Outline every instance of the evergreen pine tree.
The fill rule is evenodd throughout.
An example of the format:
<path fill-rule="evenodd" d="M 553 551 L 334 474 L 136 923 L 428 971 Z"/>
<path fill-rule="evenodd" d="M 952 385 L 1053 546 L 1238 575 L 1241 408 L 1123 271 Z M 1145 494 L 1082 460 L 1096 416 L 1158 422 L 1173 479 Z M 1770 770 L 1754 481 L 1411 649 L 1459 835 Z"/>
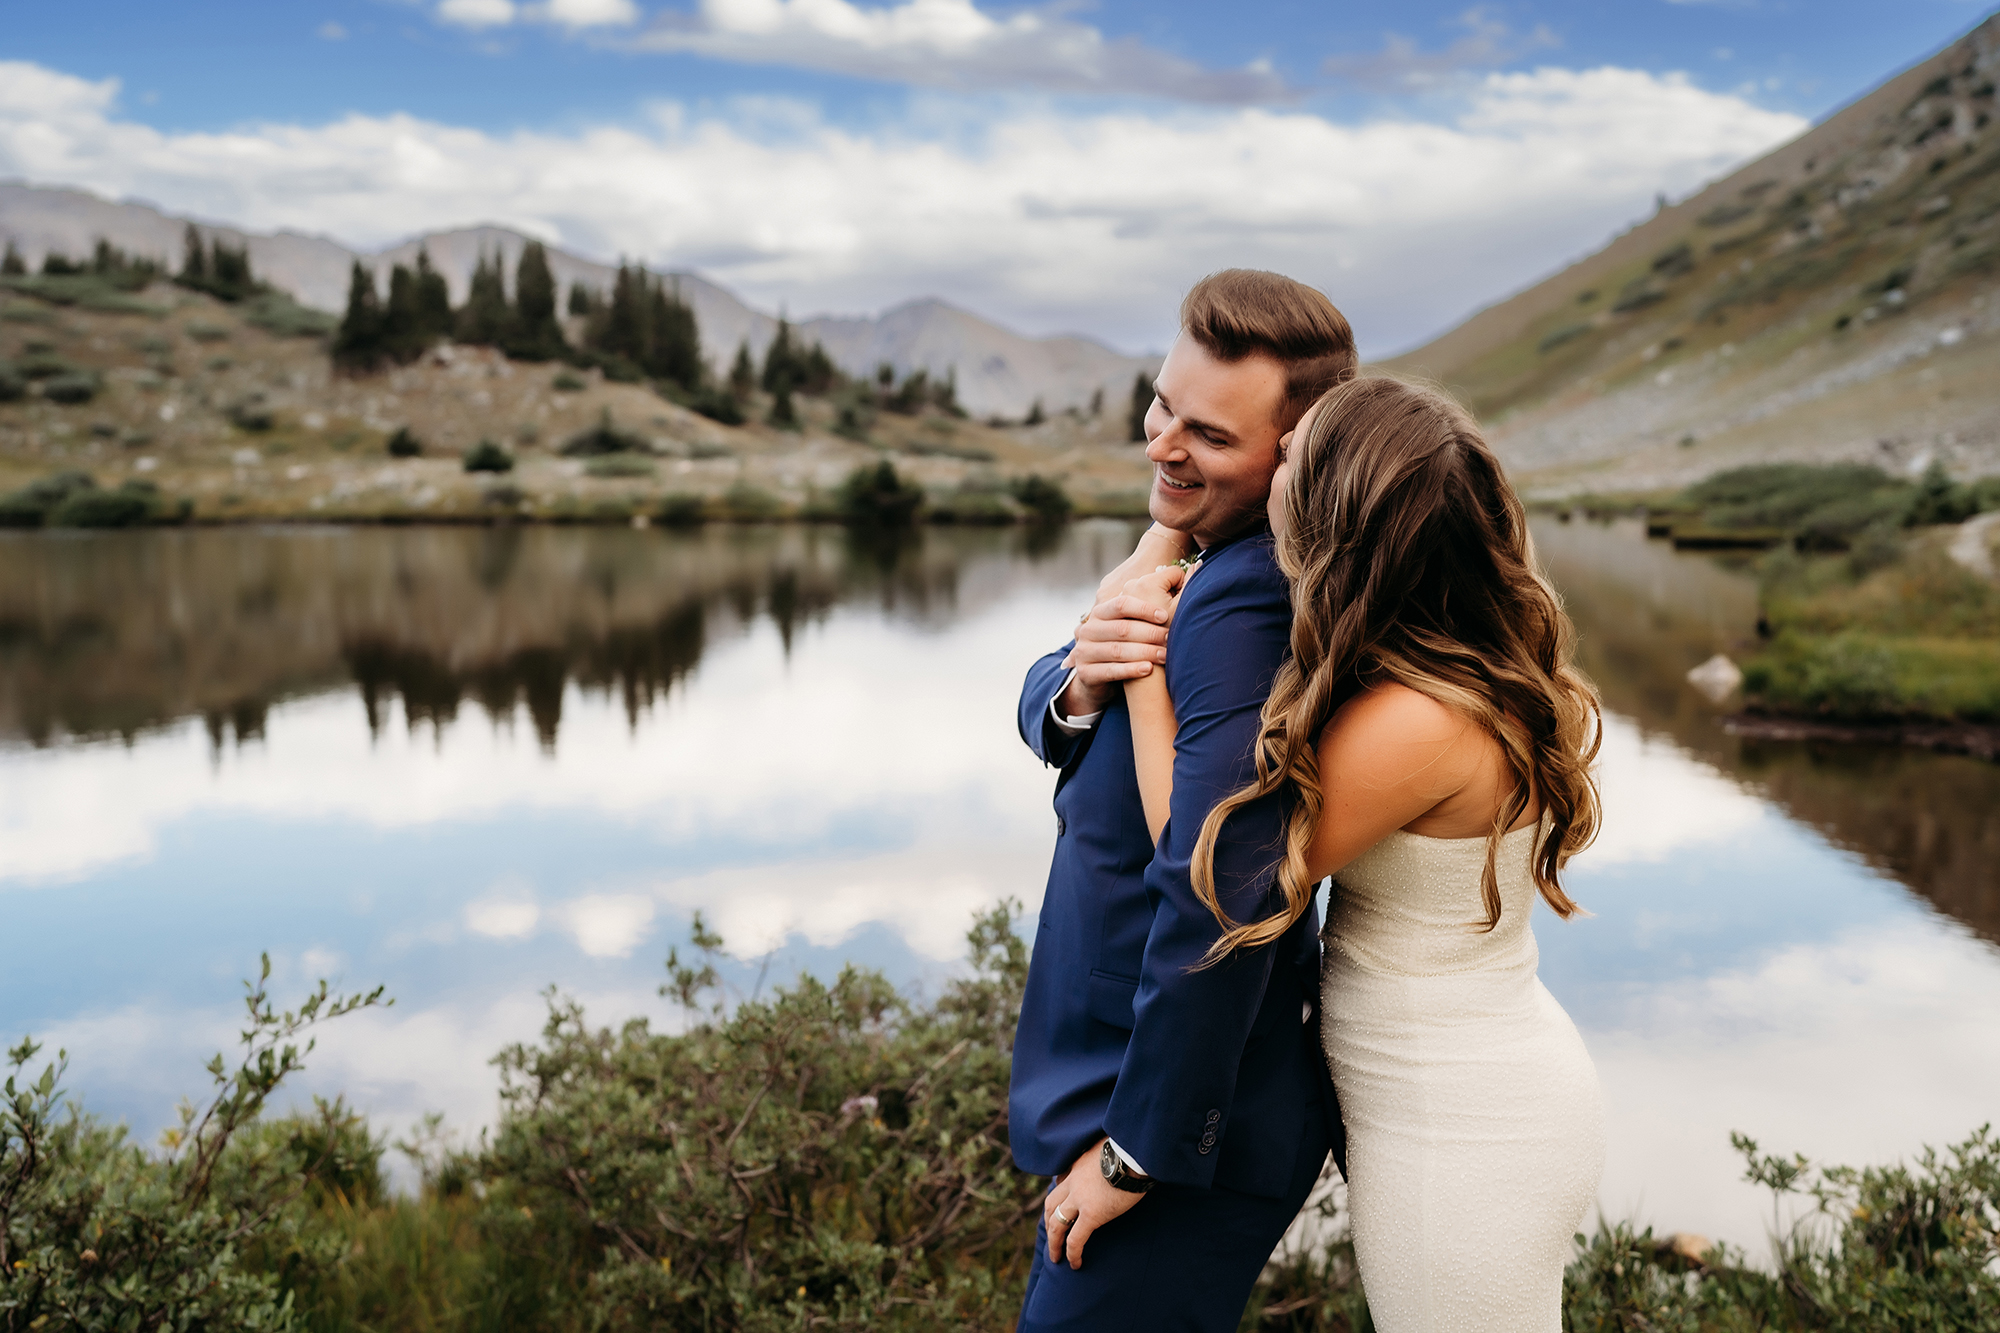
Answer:
<path fill-rule="evenodd" d="M 512 317 L 505 293 L 504 278 L 500 255 L 496 254 L 489 258 L 483 250 L 477 258 L 465 304 L 459 313 L 458 340 L 467 344 L 491 346 L 501 345 Z"/>
<path fill-rule="evenodd" d="M 768 424 L 781 429 L 798 429 L 799 423 L 788 382 L 780 380 L 777 387 L 773 392 L 773 402 L 767 417 Z"/>
<path fill-rule="evenodd" d="M 614 282 L 606 316 L 600 350 L 627 363 L 634 369 L 641 367 L 648 357 L 650 337 L 646 276 L 643 269 L 621 264 Z"/>
<path fill-rule="evenodd" d="M 655 280 L 651 303 L 652 311 L 653 355 L 646 368 L 656 377 L 674 382 L 691 392 L 700 388 L 704 375 L 697 324 L 691 307 L 679 298 L 678 283 L 670 294 L 662 281 Z"/>
<path fill-rule="evenodd" d="M 746 339 L 741 342 L 728 379 L 730 394 L 739 401 L 747 401 L 757 387 L 757 374 Z"/>
<path fill-rule="evenodd" d="M 6 244 L 4 256 L 0 256 L 0 276 L 22 276 L 26 274 L 26 264 L 12 240 Z"/>
<path fill-rule="evenodd" d="M 211 245 L 209 292 L 224 301 L 234 302 L 254 294 L 260 288 L 253 275 L 248 253 L 247 243 L 233 250 L 218 240 Z"/>
<path fill-rule="evenodd" d="M 572 284 L 568 297 L 567 308 L 569 315 L 586 318 L 592 314 L 597 304 L 594 292 L 579 282 Z"/>
<path fill-rule="evenodd" d="M 205 286 L 209 277 L 209 267 L 206 248 L 197 226 L 191 223 L 186 228 L 184 238 L 184 262 L 178 278 L 182 285 L 199 289 Z"/>
<path fill-rule="evenodd" d="M 427 346 L 449 338 L 452 334 L 454 321 L 447 281 L 433 266 L 426 248 L 420 246 L 415 267 L 415 303 L 418 330 Z"/>
<path fill-rule="evenodd" d="M 382 348 L 391 360 L 407 364 L 421 355 L 427 344 L 420 322 L 416 276 L 405 265 L 395 264 L 392 269 L 386 307 L 382 317 Z"/>
<path fill-rule="evenodd" d="M 1047 421 L 1041 397 L 1037 397 L 1033 401 L 1028 415 L 1024 419 L 1023 424 L 1030 427 L 1037 426 Z"/>
<path fill-rule="evenodd" d="M 542 243 L 530 240 L 524 247 L 517 265 L 515 319 L 511 337 L 505 345 L 508 355 L 519 359 L 540 361 L 560 357 L 568 348 L 556 315 L 557 288 Z"/>
<path fill-rule="evenodd" d="M 964 417 L 965 413 L 957 400 L 956 371 L 955 364 L 948 367 L 946 374 L 933 388 L 933 401 L 936 407 L 947 414 L 956 417 Z"/>
<path fill-rule="evenodd" d="M 350 289 L 346 312 L 336 333 L 332 349 L 335 367 L 353 372 L 363 372 L 373 369 L 383 359 L 383 317 L 372 275 L 358 260 L 351 268 Z"/>
<path fill-rule="evenodd" d="M 781 317 L 775 334 L 766 351 L 761 380 L 762 387 L 768 392 L 776 393 L 781 386 L 788 390 L 800 383 L 798 356 L 792 340 L 790 326 L 787 320 Z"/>
<path fill-rule="evenodd" d="M 841 379 L 840 373 L 821 343 L 817 339 L 801 360 L 799 368 L 801 390 L 809 395 L 823 396 L 831 391 Z"/>
<path fill-rule="evenodd" d="M 1128 416 L 1128 437 L 1131 442 L 1140 443 L 1146 442 L 1145 419 L 1155 397 L 1155 391 L 1151 380 L 1144 372 L 1136 375 L 1132 390 Z"/>

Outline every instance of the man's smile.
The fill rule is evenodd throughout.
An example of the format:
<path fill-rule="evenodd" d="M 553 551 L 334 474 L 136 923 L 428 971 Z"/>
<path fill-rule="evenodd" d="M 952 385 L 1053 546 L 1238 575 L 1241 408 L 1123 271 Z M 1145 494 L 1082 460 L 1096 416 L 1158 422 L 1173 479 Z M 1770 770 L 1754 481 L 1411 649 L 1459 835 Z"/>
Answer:
<path fill-rule="evenodd" d="M 1199 489 L 1202 484 L 1198 481 L 1181 481 L 1168 474 L 1163 470 L 1156 470 L 1157 476 L 1164 485 L 1171 489 L 1184 491 L 1186 490 Z"/>

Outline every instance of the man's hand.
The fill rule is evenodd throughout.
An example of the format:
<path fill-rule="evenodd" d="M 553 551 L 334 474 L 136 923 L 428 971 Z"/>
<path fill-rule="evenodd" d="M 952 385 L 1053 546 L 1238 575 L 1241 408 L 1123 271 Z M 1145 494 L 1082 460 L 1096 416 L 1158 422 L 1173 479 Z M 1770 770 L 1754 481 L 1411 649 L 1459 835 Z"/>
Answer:
<path fill-rule="evenodd" d="M 1051 1264 L 1067 1260 L 1073 1271 L 1081 1268 L 1084 1249 L 1093 1231 L 1127 1212 L 1145 1195 L 1116 1189 L 1104 1180 L 1098 1161 L 1105 1142 L 1102 1138 L 1077 1159 L 1068 1172 L 1061 1176 L 1045 1200 L 1044 1209 Z"/>
<path fill-rule="evenodd" d="M 1102 711 L 1113 689 L 1122 681 L 1149 675 L 1155 664 L 1164 663 L 1169 612 L 1145 599 L 1122 592 L 1095 606 L 1075 632 L 1075 647 L 1062 665 L 1077 668 L 1059 707 L 1065 716 L 1073 717 Z"/>

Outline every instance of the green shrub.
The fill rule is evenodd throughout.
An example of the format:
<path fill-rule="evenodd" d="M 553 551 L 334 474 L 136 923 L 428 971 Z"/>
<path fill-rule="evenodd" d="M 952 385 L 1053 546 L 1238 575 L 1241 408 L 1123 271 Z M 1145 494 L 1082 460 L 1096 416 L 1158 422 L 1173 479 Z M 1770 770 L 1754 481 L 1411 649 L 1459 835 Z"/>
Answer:
<path fill-rule="evenodd" d="M 231 336 L 231 330 L 225 326 L 192 321 L 185 326 L 184 333 L 196 342 L 207 344 L 228 340 Z"/>
<path fill-rule="evenodd" d="M 79 1112 L 58 1115 L 65 1059 L 59 1056 L 35 1076 L 28 1067 L 41 1048 L 27 1038 L 7 1054 L 12 1071 L 0 1091 L 0 1322 L 12 1329 L 280 1330 L 294 1327 L 293 1304 L 278 1273 L 253 1271 L 244 1255 L 277 1243 L 296 1216 L 287 1201 L 311 1191 L 336 1143 L 351 1151 L 354 1135 L 343 1107 L 319 1107 L 325 1126 L 258 1131 L 254 1124 L 270 1098 L 312 1047 L 299 1036 L 320 1022 L 383 1002 L 380 989 L 366 995 L 334 997 L 323 982 L 295 1011 L 278 1012 L 267 996 L 268 955 L 259 982 L 247 987 L 242 1059 L 231 1070 L 219 1053 L 208 1066 L 213 1090 L 204 1103 L 183 1102 L 179 1124 L 164 1136 L 165 1155 L 151 1156 L 126 1140 L 125 1132 Z M 326 1250 L 293 1246 L 302 1262 L 325 1262 Z M 340 1176 L 353 1182 L 360 1163 L 349 1161 Z"/>
<path fill-rule="evenodd" d="M 386 451 L 390 457 L 409 458 L 421 456 L 423 452 L 423 444 L 407 426 L 398 428 L 390 437 L 386 445 Z"/>
<path fill-rule="evenodd" d="M 1045 522 L 1058 521 L 1068 517 L 1074 508 L 1072 500 L 1059 481 L 1035 474 L 1015 480 L 1011 487 L 1012 495 L 1032 517 Z"/>
<path fill-rule="evenodd" d="M 836 495 L 836 511 L 842 521 L 850 524 L 883 527 L 908 527 L 926 498 L 923 488 L 915 483 L 904 481 L 886 459 L 873 466 L 863 464 L 850 472 Z"/>
<path fill-rule="evenodd" d="M 18 401 L 26 397 L 28 392 L 28 381 L 12 363 L 0 361 L 0 403 Z"/>
<path fill-rule="evenodd" d="M 252 394 L 232 405 L 226 414 L 231 423 L 239 429 L 253 433 L 269 432 L 276 423 L 275 413 L 262 394 Z"/>
<path fill-rule="evenodd" d="M 64 471 L 37 480 L 18 490 L 0 497 L 0 527 L 38 527 L 43 525 L 49 514 L 72 495 L 95 487 L 95 480 L 90 474 L 80 471 Z"/>
<path fill-rule="evenodd" d="M 507 473 L 515 467 L 514 457 L 492 440 L 483 439 L 464 455 L 462 465 L 465 472 Z"/>
<path fill-rule="evenodd" d="M 301 305 L 288 294 L 269 288 L 246 301 L 242 308 L 245 322 L 280 337 L 315 338 L 331 336 L 338 327 L 340 321 L 333 315 Z"/>
<path fill-rule="evenodd" d="M 1588 335 L 1591 331 L 1591 326 L 1584 324 L 1571 324 L 1559 328 L 1546 335 L 1539 341 L 1537 351 L 1546 353 L 1577 339 Z"/>
<path fill-rule="evenodd" d="M 1940 463 L 1932 462 L 1919 481 L 1903 521 L 1910 526 L 1921 526 L 1959 523 L 1982 510 L 1982 498 L 1972 487 L 1953 482 Z"/>
<path fill-rule="evenodd" d="M 778 498 L 770 492 L 746 480 L 739 480 L 724 493 L 721 503 L 722 513 L 729 518 L 741 521 L 763 521 L 776 517 L 782 508 Z"/>
<path fill-rule="evenodd" d="M 592 457 L 585 465 L 586 475 L 601 478 L 627 478 L 650 477 L 656 475 L 657 468 L 651 459 L 628 453 Z"/>
<path fill-rule="evenodd" d="M 700 524 L 706 516 L 706 500 L 702 495 L 683 492 L 672 492 L 662 497 L 655 512 L 655 517 L 662 525 L 672 527 L 692 527 Z"/>
<path fill-rule="evenodd" d="M 570 393 L 584 391 L 588 386 L 587 381 L 572 371 L 564 370 L 557 373 L 551 382 L 552 391 Z"/>
<path fill-rule="evenodd" d="M 89 402 L 96 397 L 102 386 L 101 377 L 93 371 L 58 374 L 47 380 L 43 386 L 43 395 L 47 400 L 66 405 L 77 405 Z"/>
<path fill-rule="evenodd" d="M 605 1330 L 660 1328 L 882 1330 L 1004 1327 L 1019 1301 L 1043 1183 L 1013 1169 L 1006 1134 L 1006 1084 L 1027 952 L 1003 907 L 973 928 L 971 974 L 949 984 L 934 1007 L 912 1006 L 878 974 L 847 967 L 831 985 L 806 976 L 772 996 L 722 1004 L 711 954 L 689 965 L 670 954 L 668 994 L 689 1014 L 680 1035 L 655 1033 L 640 1019 L 615 1030 L 591 1028 L 575 1003 L 552 999 L 541 1042 L 501 1053 L 502 1116 L 480 1168 L 509 1208 L 593 1240 L 599 1259 L 577 1299 L 576 1322 Z M 721 946 L 696 920 L 695 943 L 707 954 Z"/>
<path fill-rule="evenodd" d="M 67 528 L 121 528 L 145 524 L 153 516 L 158 490 L 145 483 L 127 483 L 116 489 L 108 490 L 91 487 L 75 490 L 50 511 L 46 520 L 48 526 Z"/>
<path fill-rule="evenodd" d="M 647 441 L 637 434 L 615 427 L 608 408 L 603 410 L 597 424 L 575 435 L 561 446 L 560 454 L 570 457 L 592 457 L 625 452 L 645 452 L 648 447 Z"/>
<path fill-rule="evenodd" d="M 1882 521 L 1900 522 L 1909 509 L 1913 488 L 1872 466 L 1857 464 L 1812 465 L 1787 463 L 1758 465 L 1728 470 L 1684 490 L 1676 505 L 1698 512 L 1700 525 L 1725 529 L 1779 528 L 1793 532 L 1802 549 L 1842 549 L 1859 532 Z"/>
<path fill-rule="evenodd" d="M 685 395 L 684 405 L 701 415 L 725 425 L 742 425 L 746 419 L 740 400 L 726 389 L 710 386 L 705 386 L 693 393 Z"/>

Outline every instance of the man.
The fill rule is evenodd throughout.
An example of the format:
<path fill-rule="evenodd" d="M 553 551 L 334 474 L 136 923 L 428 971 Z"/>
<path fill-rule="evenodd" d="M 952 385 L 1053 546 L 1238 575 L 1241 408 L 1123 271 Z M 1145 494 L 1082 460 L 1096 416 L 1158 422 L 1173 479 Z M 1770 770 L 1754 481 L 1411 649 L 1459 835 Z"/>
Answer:
<path fill-rule="evenodd" d="M 1317 1039 L 1318 913 L 1310 912 L 1276 943 L 1198 967 L 1221 927 L 1191 889 L 1190 857 L 1207 810 L 1249 778 L 1260 711 L 1288 644 L 1291 613 L 1264 514 L 1280 439 L 1323 391 L 1355 373 L 1350 326 L 1323 294 L 1275 274 L 1232 269 L 1205 279 L 1190 291 L 1146 421 L 1155 521 L 1189 536 L 1205 559 L 1181 597 L 1169 635 L 1150 612 L 1120 595 L 1101 600 L 1068 643 L 1031 667 L 1019 704 L 1020 733 L 1037 756 L 1061 769 L 1055 800 L 1058 839 L 1038 927 L 1015 1050 L 1010 1105 L 1010 1144 L 1021 1169 L 1058 1178 L 1044 1213 L 1020 1331 L 1141 1329 L 1234 1330 L 1256 1277 L 1317 1178 L 1339 1126 Z M 1120 681 L 1164 667 L 1178 722 L 1171 818 L 1156 848 L 1147 834 Z M 1226 824 L 1214 855 L 1218 896 L 1235 921 L 1268 910 L 1285 810 L 1275 798 L 1246 808 Z"/>

